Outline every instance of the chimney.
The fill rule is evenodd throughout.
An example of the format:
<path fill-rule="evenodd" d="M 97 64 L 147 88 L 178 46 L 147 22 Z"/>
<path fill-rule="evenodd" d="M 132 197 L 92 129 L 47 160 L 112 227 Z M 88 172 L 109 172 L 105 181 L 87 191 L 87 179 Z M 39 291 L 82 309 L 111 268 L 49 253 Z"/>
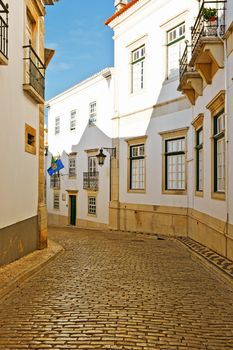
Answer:
<path fill-rule="evenodd" d="M 127 5 L 128 1 L 129 0 L 115 0 L 115 5 L 116 11 L 118 11 L 126 5 Z"/>

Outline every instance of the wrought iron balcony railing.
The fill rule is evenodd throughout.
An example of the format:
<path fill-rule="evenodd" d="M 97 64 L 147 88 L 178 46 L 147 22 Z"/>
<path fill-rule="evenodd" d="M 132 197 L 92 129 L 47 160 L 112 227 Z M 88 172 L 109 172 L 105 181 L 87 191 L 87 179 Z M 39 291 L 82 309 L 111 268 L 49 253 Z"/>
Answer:
<path fill-rule="evenodd" d="M 92 173 L 90 172 L 84 172 L 83 175 L 83 189 L 92 190 L 97 191 L 99 187 L 99 172 Z"/>
<path fill-rule="evenodd" d="M 34 89 L 40 97 L 44 99 L 45 83 L 45 68 L 44 64 L 30 44 L 28 45 L 23 47 L 25 51 L 25 57 L 24 55 L 25 65 L 25 84 L 27 84 L 34 88 Z"/>
<path fill-rule="evenodd" d="M 2 0 L 0 0 L 0 52 L 7 60 L 8 58 L 8 13 L 9 13 L 7 4 L 5 5 Z"/>
<path fill-rule="evenodd" d="M 225 17 L 226 1 L 220 1 L 214 0 L 216 1 L 203 0 L 198 16 L 192 29 L 192 53 L 193 53 L 201 37 L 215 37 L 224 35 L 225 31 Z"/>
<path fill-rule="evenodd" d="M 58 173 L 54 173 L 56 174 L 51 175 L 50 180 L 50 188 L 55 189 L 60 189 L 60 175 Z"/>

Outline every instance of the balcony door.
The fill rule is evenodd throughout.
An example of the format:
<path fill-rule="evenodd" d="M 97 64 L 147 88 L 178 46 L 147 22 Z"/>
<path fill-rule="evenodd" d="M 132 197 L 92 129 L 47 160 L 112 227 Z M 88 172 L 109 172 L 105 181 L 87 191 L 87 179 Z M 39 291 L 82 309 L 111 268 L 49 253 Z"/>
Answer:
<path fill-rule="evenodd" d="M 97 158 L 94 156 L 89 156 L 88 159 L 88 173 L 91 175 L 96 173 L 97 171 Z"/>

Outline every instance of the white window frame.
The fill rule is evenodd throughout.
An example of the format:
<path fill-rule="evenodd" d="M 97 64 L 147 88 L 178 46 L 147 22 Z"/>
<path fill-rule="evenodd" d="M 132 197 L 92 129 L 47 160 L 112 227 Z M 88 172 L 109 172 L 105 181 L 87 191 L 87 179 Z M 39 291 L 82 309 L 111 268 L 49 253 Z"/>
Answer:
<path fill-rule="evenodd" d="M 76 157 L 74 156 L 69 156 L 69 177 L 75 177 L 76 175 Z"/>
<path fill-rule="evenodd" d="M 54 191 L 53 196 L 53 209 L 58 210 L 60 210 L 60 192 Z"/>
<path fill-rule="evenodd" d="M 96 124 L 97 118 L 97 101 L 93 101 L 89 103 L 89 126 L 92 126 Z"/>
<path fill-rule="evenodd" d="M 131 94 L 142 91 L 145 87 L 145 44 L 144 44 L 132 51 L 131 52 Z"/>
<path fill-rule="evenodd" d="M 145 190 L 145 144 L 139 144 L 135 145 L 131 145 L 130 148 L 130 185 L 129 189 L 132 190 Z"/>
<path fill-rule="evenodd" d="M 214 192 L 221 193 L 225 193 L 225 169 L 226 165 L 225 158 L 225 116 L 224 109 L 219 112 L 219 113 L 215 115 L 213 119 L 214 125 L 214 133 L 213 137 L 214 141 Z"/>
<path fill-rule="evenodd" d="M 73 109 L 70 113 L 70 131 L 72 131 L 76 130 L 76 125 L 77 119 L 76 121 L 77 115 L 77 113 L 76 108 L 74 111 Z"/>
<path fill-rule="evenodd" d="M 88 195 L 88 215 L 95 216 L 96 216 L 97 212 L 97 200 L 96 196 L 92 195 Z"/>
<path fill-rule="evenodd" d="M 204 177 L 203 170 L 204 158 L 203 139 L 204 135 L 203 130 L 203 124 L 201 127 L 196 130 L 196 191 L 199 192 L 203 192 L 203 183 Z"/>
<path fill-rule="evenodd" d="M 185 160 L 186 138 L 184 137 L 179 137 L 172 139 L 165 139 L 165 191 L 184 191 L 186 188 L 186 167 Z"/>
<path fill-rule="evenodd" d="M 97 171 L 97 160 L 96 156 L 88 156 L 88 173 L 93 174 L 95 174 Z"/>
<path fill-rule="evenodd" d="M 56 116 L 58 117 L 55 117 L 55 135 L 59 135 L 60 133 L 60 116 Z"/>
<path fill-rule="evenodd" d="M 179 61 L 181 58 L 183 54 L 185 46 L 185 22 L 182 22 L 167 31 L 167 78 L 170 79 L 179 75 Z M 172 63 L 171 56 L 173 54 L 177 57 L 177 61 L 175 58 Z"/>

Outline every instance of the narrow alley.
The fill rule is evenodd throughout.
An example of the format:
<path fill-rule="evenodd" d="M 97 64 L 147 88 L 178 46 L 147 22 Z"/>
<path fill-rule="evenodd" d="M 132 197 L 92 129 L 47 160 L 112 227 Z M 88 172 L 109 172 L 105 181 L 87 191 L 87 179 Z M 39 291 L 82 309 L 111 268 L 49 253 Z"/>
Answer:
<path fill-rule="evenodd" d="M 89 349 L 133 350 L 178 349 L 233 349 L 233 291 L 198 262 L 191 259 L 189 252 L 176 241 L 171 239 L 159 240 L 155 237 L 126 233 L 114 233 L 85 230 L 53 228 L 50 232 L 50 238 L 62 245 L 65 250 L 36 274 L 20 285 L 4 301 L 0 302 L 0 349 L 8 350 L 31 349 Z"/>

